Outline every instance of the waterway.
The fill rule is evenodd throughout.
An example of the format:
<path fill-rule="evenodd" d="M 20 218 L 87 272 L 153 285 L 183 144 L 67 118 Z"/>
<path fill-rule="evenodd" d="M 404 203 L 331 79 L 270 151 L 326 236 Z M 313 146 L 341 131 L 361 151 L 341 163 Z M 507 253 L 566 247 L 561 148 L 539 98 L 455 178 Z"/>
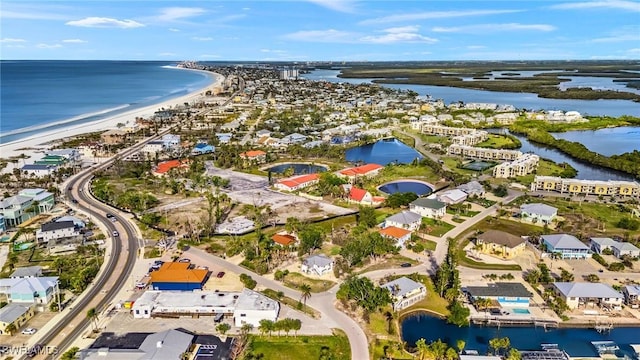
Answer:
<path fill-rule="evenodd" d="M 374 143 L 351 148 L 346 151 L 345 158 L 347 161 L 355 163 L 359 162 L 386 165 L 391 163 L 406 164 L 413 162 L 417 158 L 422 160 L 422 156 L 417 151 L 398 140 L 396 138 L 380 140 Z"/>
<path fill-rule="evenodd" d="M 556 138 L 575 142 L 579 142 L 586 146 L 589 150 L 608 156 L 630 152 L 637 150 L 640 151 L 640 126 L 634 127 L 626 127 L 608 128 L 596 130 L 576 131 L 571 131 L 559 133 L 551 133 Z"/>
<path fill-rule="evenodd" d="M 640 328 L 614 328 L 609 332 L 599 333 L 594 329 L 565 328 L 546 330 L 541 327 L 482 327 L 476 326 L 464 327 L 448 324 L 443 320 L 426 314 L 407 317 L 401 324 L 403 341 L 411 346 L 422 337 L 428 342 L 440 339 L 451 346 L 455 346 L 457 340 L 464 340 L 466 344 L 465 348 L 477 350 L 482 354 L 487 352 L 489 339 L 500 337 L 509 337 L 512 346 L 520 350 L 539 350 L 542 343 L 552 343 L 557 344 L 571 356 L 590 357 L 598 355 L 590 341 L 614 341 L 619 345 L 622 351 L 633 358 L 629 344 L 637 344 L 640 340 Z"/>
<path fill-rule="evenodd" d="M 535 110 L 552 110 L 577 111 L 584 115 L 601 116 L 611 116 L 615 117 L 625 115 L 640 116 L 640 103 L 627 100 L 589 100 L 553 99 L 539 98 L 537 94 L 531 93 L 498 92 L 441 86 L 398 84 L 383 84 L 383 86 L 394 89 L 407 90 L 412 90 L 423 96 L 430 96 L 435 99 L 442 99 L 447 104 L 460 101 L 467 103 L 489 103 L 508 104 L 520 109 Z M 313 71 L 303 77 L 310 80 L 320 80 L 332 82 L 342 82 L 355 84 L 370 83 L 375 79 L 360 79 L 338 78 L 339 70 L 332 70 L 322 69 Z M 611 78 L 601 78 L 603 82 Z"/>

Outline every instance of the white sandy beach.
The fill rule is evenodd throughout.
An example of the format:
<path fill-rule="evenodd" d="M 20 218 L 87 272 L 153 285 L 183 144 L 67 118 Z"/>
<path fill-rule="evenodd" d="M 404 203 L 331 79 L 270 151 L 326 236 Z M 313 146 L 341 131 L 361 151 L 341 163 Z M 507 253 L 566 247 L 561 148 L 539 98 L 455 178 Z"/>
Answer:
<path fill-rule="evenodd" d="M 213 81 L 206 86 L 183 96 L 171 99 L 145 107 L 136 109 L 92 122 L 69 126 L 30 136 L 26 138 L 4 144 L 0 144 L 0 157 L 5 159 L 22 154 L 29 156 L 24 163 L 30 163 L 42 156 L 41 151 L 51 147 L 47 143 L 69 137 L 92 132 L 103 131 L 117 128 L 117 124 L 122 123 L 126 124 L 134 122 L 137 117 L 148 117 L 154 114 L 158 110 L 162 108 L 169 108 L 198 100 L 203 97 L 206 91 L 218 86 L 222 86 L 224 79 L 223 75 L 201 70 L 175 68 L 180 70 L 197 71 L 205 72 L 209 75 L 213 75 Z M 3 172 L 8 172 L 12 171 L 14 163 L 9 163 Z"/>

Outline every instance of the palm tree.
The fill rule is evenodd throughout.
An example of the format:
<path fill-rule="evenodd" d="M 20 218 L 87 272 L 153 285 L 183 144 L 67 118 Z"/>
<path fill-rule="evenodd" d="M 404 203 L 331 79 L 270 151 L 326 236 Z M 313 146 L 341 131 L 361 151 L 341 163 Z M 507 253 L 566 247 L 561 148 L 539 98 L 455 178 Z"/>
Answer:
<path fill-rule="evenodd" d="M 270 320 L 266 319 L 262 319 L 259 323 L 259 327 L 258 328 L 262 335 L 269 333 L 270 336 L 273 330 L 274 326 L 274 322 Z"/>
<path fill-rule="evenodd" d="M 458 340 L 457 340 L 456 344 L 457 350 L 458 348 L 459 353 L 462 353 L 466 345 L 466 342 L 464 340 L 460 339 Z"/>
<path fill-rule="evenodd" d="M 393 323 L 394 315 L 391 311 L 387 311 L 384 315 L 385 315 L 385 320 L 386 318 L 388 329 L 387 327 L 388 334 L 392 334 L 393 330 L 393 326 L 392 328 Z"/>
<path fill-rule="evenodd" d="M 429 349 L 429 347 L 426 343 L 426 341 L 423 337 L 416 342 L 416 346 L 419 357 L 420 360 L 423 360 L 425 356 Z"/>
<path fill-rule="evenodd" d="M 13 335 L 14 332 L 17 331 L 17 328 L 14 323 L 9 323 L 5 328 L 5 332 L 9 334 L 9 335 Z"/>
<path fill-rule="evenodd" d="M 310 285 L 306 284 L 302 284 L 300 288 L 301 294 L 301 300 L 306 307 L 306 301 L 312 296 L 311 293 L 311 289 Z"/>
<path fill-rule="evenodd" d="M 95 308 L 92 308 L 87 311 L 86 316 L 87 318 L 92 324 L 94 332 L 97 331 L 97 322 L 98 316 L 97 312 Z"/>

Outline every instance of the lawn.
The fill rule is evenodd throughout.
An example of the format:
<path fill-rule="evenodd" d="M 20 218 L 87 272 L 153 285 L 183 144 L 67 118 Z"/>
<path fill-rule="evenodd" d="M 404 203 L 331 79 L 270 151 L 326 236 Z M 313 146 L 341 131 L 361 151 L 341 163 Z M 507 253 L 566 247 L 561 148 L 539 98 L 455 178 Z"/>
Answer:
<path fill-rule="evenodd" d="M 392 131 L 392 135 L 397 139 L 403 143 L 411 147 L 415 147 L 415 140 L 413 137 L 405 135 L 401 133 L 396 131 Z"/>
<path fill-rule="evenodd" d="M 481 174 L 481 172 L 465 169 L 461 168 L 462 162 L 460 158 L 443 156 L 439 158 L 444 162 L 444 164 L 447 168 L 452 171 L 460 174 L 472 176 Z"/>
<path fill-rule="evenodd" d="M 512 149 L 517 148 L 519 144 L 518 144 L 511 138 L 507 136 L 495 134 L 489 134 L 488 139 L 483 142 L 477 144 L 476 146 L 479 147 L 495 149 Z"/>
<path fill-rule="evenodd" d="M 415 359 L 415 357 L 403 350 L 401 342 L 380 339 L 376 339 L 376 341 L 370 346 L 372 347 L 370 351 L 373 355 L 373 359 L 383 359 L 388 358 L 398 360 L 408 360 Z M 385 348 L 387 348 L 386 355 L 385 352 Z"/>
<path fill-rule="evenodd" d="M 467 217 L 472 217 L 480 213 L 480 211 L 465 210 L 463 209 L 459 210 L 449 207 L 448 206 L 446 212 L 449 214 L 462 216 Z"/>
<path fill-rule="evenodd" d="M 449 313 L 447 307 L 449 304 L 446 299 L 442 298 L 435 292 L 433 283 L 430 277 L 425 275 L 419 275 L 422 283 L 424 284 L 427 291 L 427 295 L 425 299 L 406 308 L 401 311 L 398 318 L 401 319 L 408 314 L 415 311 L 424 310 L 438 314 L 446 317 Z"/>
<path fill-rule="evenodd" d="M 430 251 L 435 251 L 437 244 L 436 242 L 429 240 L 416 237 L 415 244 L 421 244 L 424 248 L 425 250 Z"/>
<path fill-rule="evenodd" d="M 348 339 L 342 330 L 334 330 L 334 336 L 252 336 L 251 353 L 254 355 L 262 354 L 262 357 L 255 357 L 265 360 L 310 360 L 320 359 L 323 354 L 327 354 L 325 359 L 344 360 L 351 360 L 350 346 Z"/>
<path fill-rule="evenodd" d="M 393 268 L 398 268 L 401 264 L 405 263 L 409 263 L 415 265 L 419 263 L 415 260 L 396 254 L 389 258 L 388 258 L 381 262 L 375 263 L 377 264 L 369 265 L 356 273 L 360 274 L 376 270 L 386 269 Z"/>
<path fill-rule="evenodd" d="M 382 184 L 386 182 L 403 178 L 421 178 L 432 182 L 436 181 L 440 178 L 430 167 L 421 165 L 402 164 L 400 165 L 388 165 L 381 171 L 379 175 L 372 179 L 378 185 Z"/>
<path fill-rule="evenodd" d="M 315 279 L 307 277 L 299 273 L 294 272 L 286 275 L 284 279 L 283 284 L 287 286 L 294 289 L 299 290 L 301 285 L 306 284 L 310 286 L 313 293 L 323 292 L 333 287 L 336 283 L 332 281 L 327 280 Z"/>
<path fill-rule="evenodd" d="M 303 305 L 299 300 L 301 299 L 295 299 L 285 296 L 279 296 L 278 292 L 272 289 L 265 289 L 260 292 L 268 297 L 278 301 L 292 308 L 303 312 L 307 314 L 316 319 L 320 318 L 320 313 L 316 310 L 312 308 L 307 305 Z"/>
<path fill-rule="evenodd" d="M 538 166 L 535 173 L 529 174 L 524 176 L 516 177 L 516 181 L 524 185 L 529 185 L 533 182 L 535 175 L 542 176 L 560 176 L 566 169 L 559 165 L 551 161 L 544 159 L 540 159 Z"/>
<path fill-rule="evenodd" d="M 454 226 L 441 220 L 437 220 L 429 218 L 422 218 L 422 224 L 425 228 L 424 233 L 430 235 L 440 237 L 447 233 L 449 231 L 454 228 Z"/>

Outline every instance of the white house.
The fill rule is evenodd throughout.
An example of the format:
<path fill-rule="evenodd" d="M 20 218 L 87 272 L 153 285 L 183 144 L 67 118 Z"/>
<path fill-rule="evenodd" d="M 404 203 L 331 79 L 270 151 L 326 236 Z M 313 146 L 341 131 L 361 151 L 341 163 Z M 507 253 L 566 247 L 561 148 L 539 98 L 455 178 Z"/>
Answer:
<path fill-rule="evenodd" d="M 216 229 L 216 233 L 238 234 L 242 234 L 252 230 L 255 228 L 255 222 L 243 216 L 239 216 L 232 219 L 228 219 L 224 222 L 218 225 Z"/>
<path fill-rule="evenodd" d="M 591 245 L 591 249 L 596 253 L 600 254 L 606 249 L 610 249 L 615 257 L 620 258 L 624 255 L 628 255 L 632 257 L 640 257 L 640 249 L 634 245 L 630 243 L 626 242 L 622 242 L 616 241 L 610 238 L 590 238 Z"/>
<path fill-rule="evenodd" d="M 437 195 L 437 198 L 439 201 L 449 205 L 461 203 L 465 201 L 467 197 L 467 193 L 461 190 L 457 189 L 453 189 L 442 192 Z"/>
<path fill-rule="evenodd" d="M 163 141 L 158 140 L 154 140 L 146 143 L 140 151 L 140 152 L 150 154 L 155 154 L 160 153 L 165 150 L 164 145 Z"/>
<path fill-rule="evenodd" d="M 410 203 L 409 207 L 410 211 L 418 214 L 424 217 L 432 218 L 436 218 L 443 217 L 446 213 L 446 204 L 438 200 L 434 199 L 423 198 L 419 198 Z"/>
<path fill-rule="evenodd" d="M 319 176 L 316 172 L 312 174 L 299 175 L 280 180 L 273 186 L 279 190 L 290 191 L 295 191 L 315 184 L 319 182 Z"/>
<path fill-rule="evenodd" d="M 620 309 L 624 299 L 623 295 L 608 285 L 601 283 L 563 282 L 554 282 L 555 291 L 566 303 L 570 309 L 575 309 L 579 307 L 592 307 L 596 306 L 605 307 L 611 307 L 615 309 Z"/>
<path fill-rule="evenodd" d="M 420 214 L 410 211 L 402 211 L 402 212 L 391 216 L 385 219 L 384 223 L 382 227 L 385 228 L 392 226 L 400 228 L 407 229 L 413 231 L 418 230 L 421 224 L 422 218 Z"/>
<path fill-rule="evenodd" d="M 426 297 L 426 290 L 425 286 L 406 277 L 402 277 L 382 285 L 380 286 L 389 290 L 393 301 L 393 310 L 398 311 L 414 304 L 420 301 Z"/>
<path fill-rule="evenodd" d="M 477 181 L 472 181 L 458 186 L 457 189 L 461 190 L 468 194 L 470 196 L 476 195 L 481 197 L 485 195 L 485 191 L 484 186 Z"/>
<path fill-rule="evenodd" d="M 562 259 L 585 259 L 591 257 L 591 253 L 590 248 L 575 237 L 567 234 L 552 234 L 541 236 L 543 243 L 546 247 L 548 253 L 559 253 Z"/>
<path fill-rule="evenodd" d="M 557 215 L 557 208 L 545 204 L 537 203 L 533 203 L 529 204 L 525 204 L 521 205 L 520 210 L 521 218 L 528 221 L 535 222 L 539 222 L 547 224 L 551 223 Z"/>
<path fill-rule="evenodd" d="M 62 221 L 60 222 L 53 222 L 42 224 L 40 230 L 36 231 L 36 240 L 40 243 L 48 243 L 52 240 L 74 237 L 80 235 L 80 233 L 73 221 Z"/>
<path fill-rule="evenodd" d="M 0 279 L 0 294 L 5 294 L 10 303 L 24 303 L 44 305 L 48 304 L 53 298 L 58 288 L 58 277 L 26 277 L 22 278 L 16 278 Z"/>
<path fill-rule="evenodd" d="M 273 322 L 277 321 L 280 308 L 280 304 L 276 301 L 265 296 L 255 291 L 247 289 L 243 289 L 242 293 L 239 296 L 235 307 L 233 311 L 233 315 L 235 326 L 240 327 L 244 324 L 250 324 L 257 328 L 260 324 L 260 321 L 264 319 L 273 321 Z"/>
<path fill-rule="evenodd" d="M 303 273 L 321 276 L 327 273 L 329 273 L 333 270 L 334 260 L 324 255 L 312 255 L 303 260 L 301 267 L 301 270 Z"/>

